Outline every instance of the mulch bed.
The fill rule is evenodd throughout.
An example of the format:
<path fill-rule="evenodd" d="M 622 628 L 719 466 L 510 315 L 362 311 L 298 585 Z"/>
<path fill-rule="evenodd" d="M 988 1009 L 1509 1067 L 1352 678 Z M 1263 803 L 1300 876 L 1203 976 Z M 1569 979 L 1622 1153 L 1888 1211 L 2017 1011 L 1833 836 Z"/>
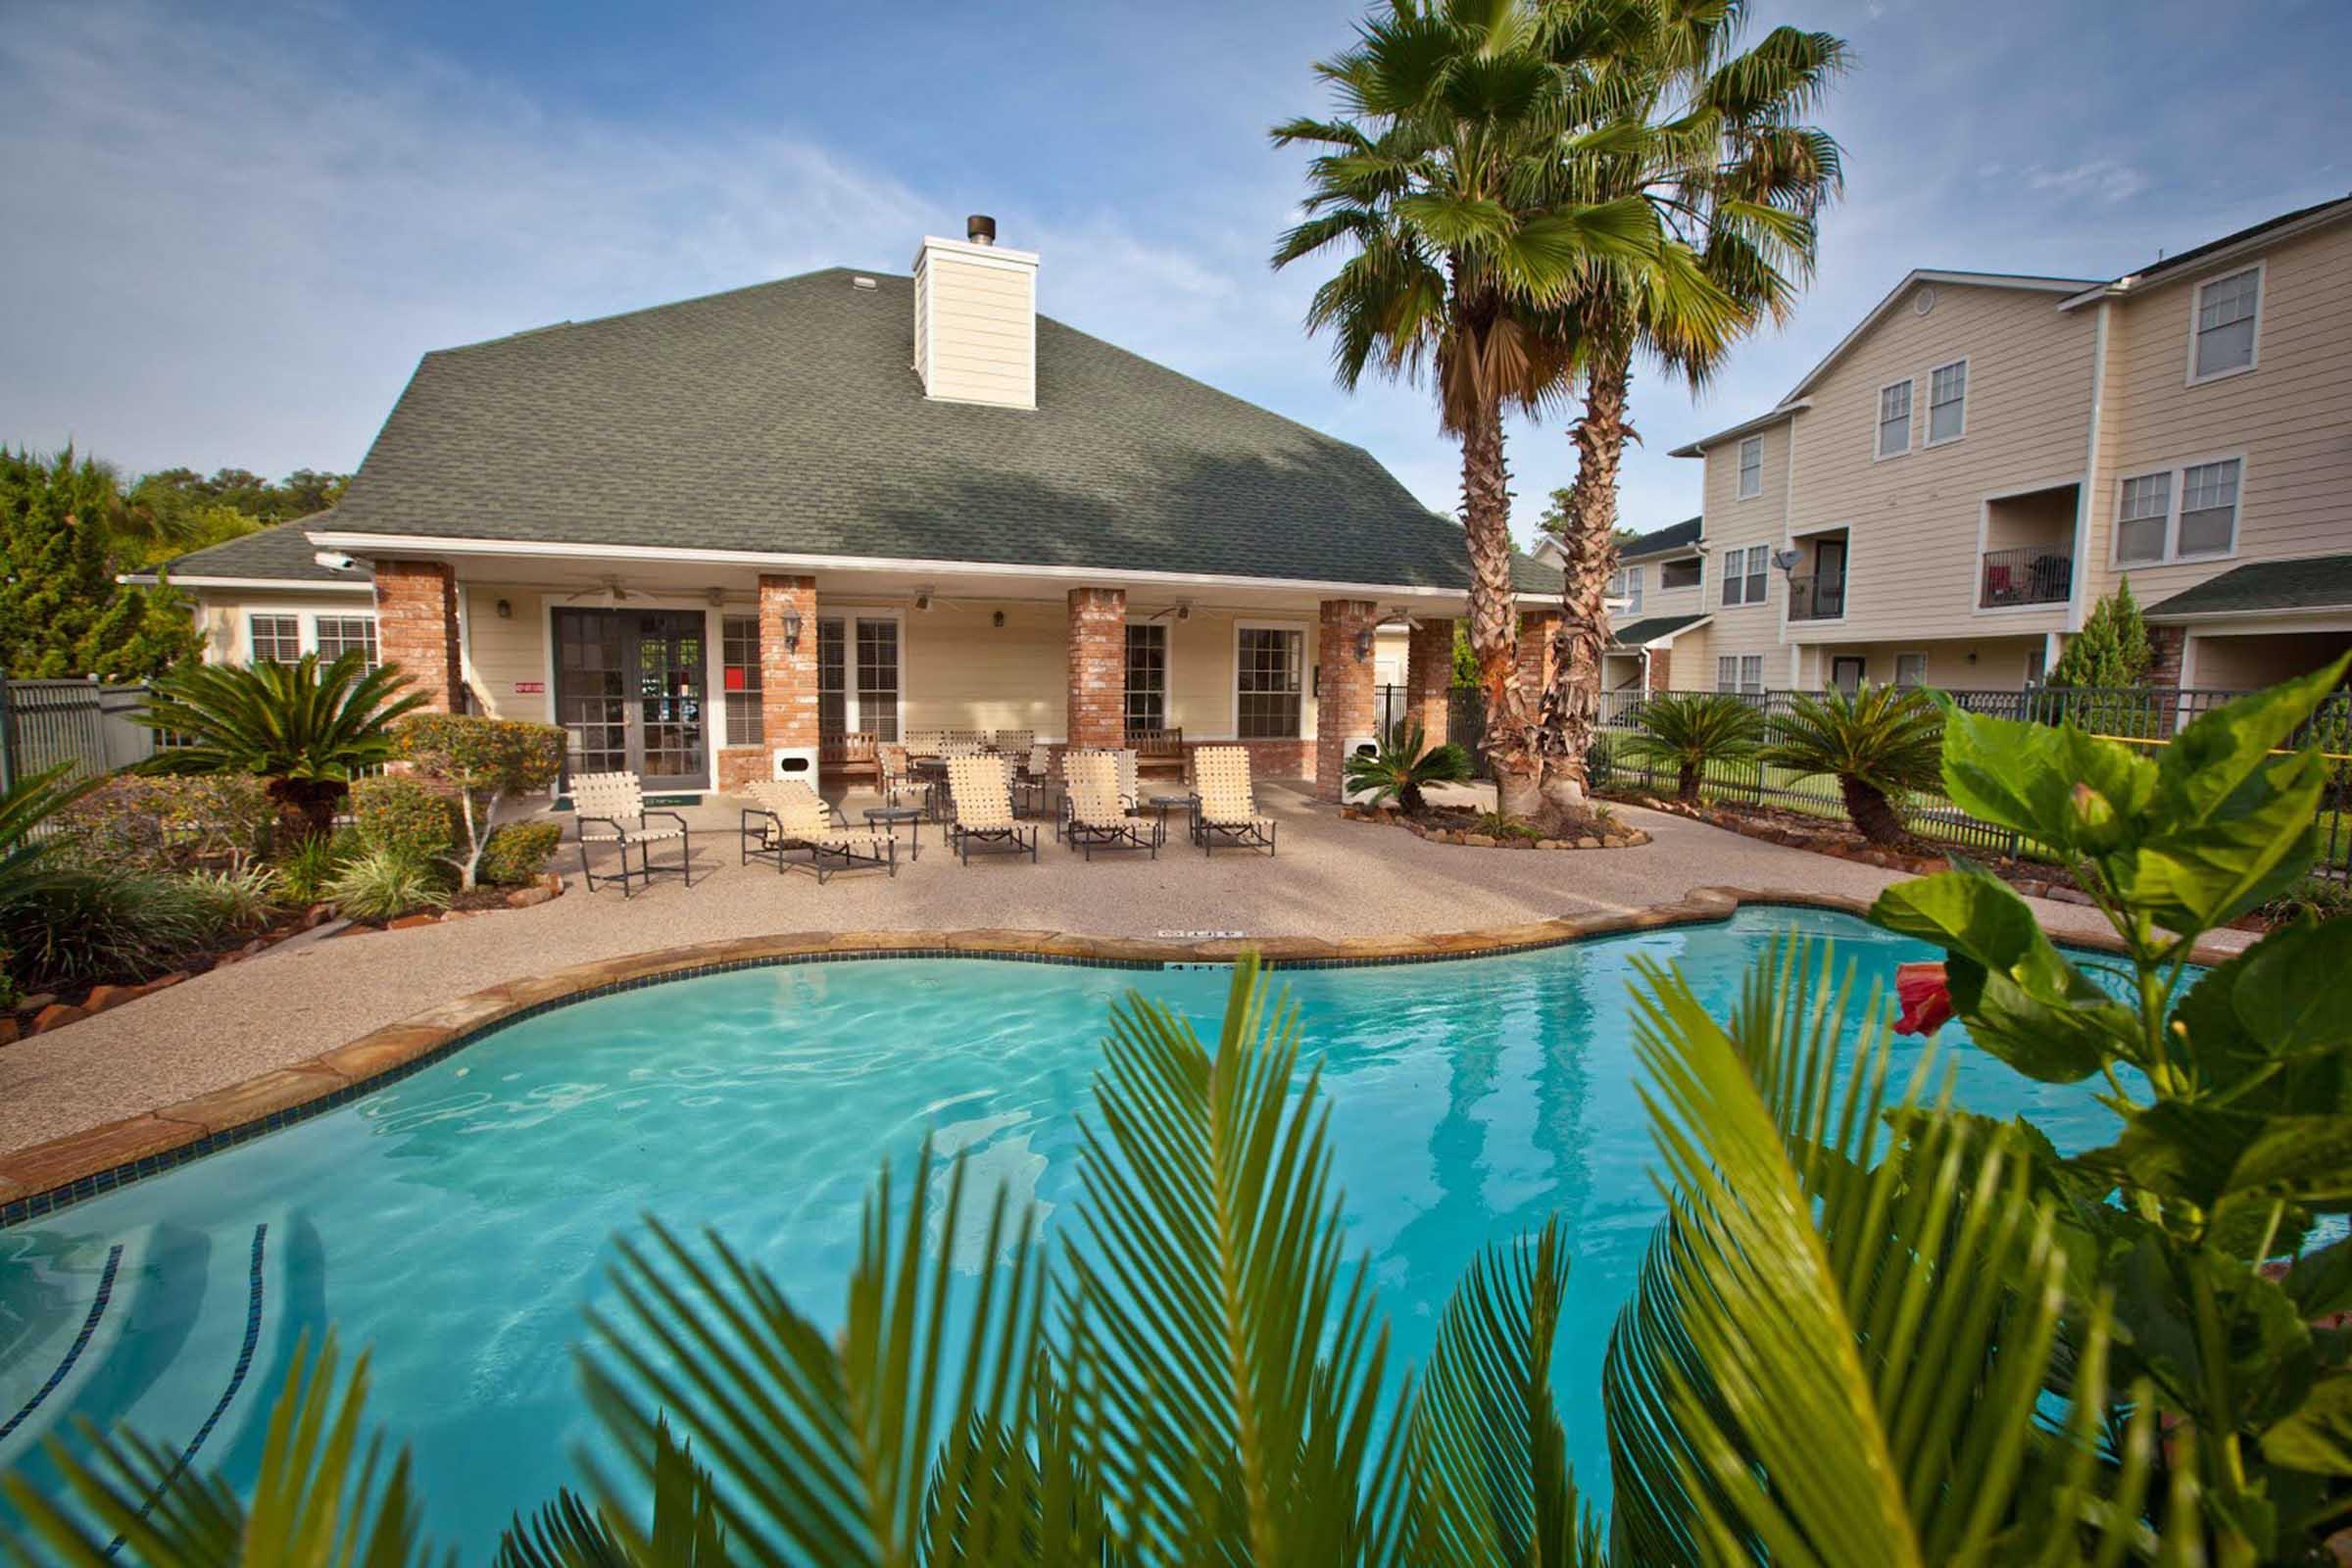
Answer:
<path fill-rule="evenodd" d="M 1592 816 L 1567 823 L 1558 836 L 1539 837 L 1518 833 L 1500 837 L 1481 831 L 1488 814 L 1463 808 L 1431 808 L 1409 817 L 1393 806 L 1341 808 L 1342 818 L 1398 826 L 1428 841 L 1478 848 L 1509 848 L 1553 851 L 1620 849 L 1648 844 L 1651 838 L 1642 830 Z"/>

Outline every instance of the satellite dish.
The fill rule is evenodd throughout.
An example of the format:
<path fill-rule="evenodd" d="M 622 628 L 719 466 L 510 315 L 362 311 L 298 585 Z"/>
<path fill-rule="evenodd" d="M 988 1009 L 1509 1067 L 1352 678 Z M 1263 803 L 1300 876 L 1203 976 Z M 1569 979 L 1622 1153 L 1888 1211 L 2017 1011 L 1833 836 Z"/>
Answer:
<path fill-rule="evenodd" d="M 1774 565 L 1785 572 L 1791 572 L 1801 560 L 1800 553 L 1793 549 L 1776 550 L 1772 558 Z"/>

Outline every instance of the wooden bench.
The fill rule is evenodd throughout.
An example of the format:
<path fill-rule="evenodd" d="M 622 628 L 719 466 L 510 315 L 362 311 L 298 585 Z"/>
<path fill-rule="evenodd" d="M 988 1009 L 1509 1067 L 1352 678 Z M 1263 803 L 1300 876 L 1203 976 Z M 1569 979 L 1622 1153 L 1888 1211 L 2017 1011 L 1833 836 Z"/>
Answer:
<path fill-rule="evenodd" d="M 1136 752 L 1139 772 L 1183 776 L 1186 769 L 1186 756 L 1181 726 L 1156 729 L 1130 730 L 1125 735 L 1126 746 Z"/>
<path fill-rule="evenodd" d="M 820 736 L 819 777 L 827 786 L 836 779 L 851 777 L 874 778 L 878 776 L 875 734 L 867 732 L 846 732 Z"/>

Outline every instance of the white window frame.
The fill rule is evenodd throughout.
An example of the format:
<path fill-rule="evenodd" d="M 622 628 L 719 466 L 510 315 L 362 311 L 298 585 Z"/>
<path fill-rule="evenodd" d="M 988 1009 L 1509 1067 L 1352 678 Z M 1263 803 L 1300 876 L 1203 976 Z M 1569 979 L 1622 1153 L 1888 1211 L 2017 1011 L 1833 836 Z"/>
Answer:
<path fill-rule="evenodd" d="M 1717 597 L 1720 608 L 1742 608 L 1767 604 L 1770 599 L 1771 547 L 1765 543 L 1749 547 L 1731 547 L 1722 552 L 1723 568 Z M 1761 576 L 1762 584 L 1753 598 L 1746 596 L 1749 580 Z M 1725 592 L 1735 580 L 1741 584 L 1741 597 L 1734 600 Z M 1761 571 L 1749 569 L 1747 563 L 1751 557 L 1761 561 Z"/>
<path fill-rule="evenodd" d="M 2267 289 L 2267 259 L 2258 259 L 2250 265 L 2233 265 L 2198 281 L 2190 291 L 2184 386 L 2193 387 L 2252 372 L 2259 365 L 2260 342 Z M 2201 374 L 2197 370 L 2199 324 L 2204 295 L 2214 285 L 2239 276 L 2250 270 L 2255 276 L 2254 314 L 2248 360 L 2245 364 Z"/>
<path fill-rule="evenodd" d="M 1764 438 L 1761 434 L 1744 438 L 1738 448 L 1737 498 L 1742 500 L 1759 498 L 1763 492 L 1763 479 Z M 1755 460 L 1752 467 L 1753 485 L 1750 485 L 1751 468 L 1748 459 L 1752 450 Z"/>
<path fill-rule="evenodd" d="M 297 621 L 298 654 L 315 654 L 318 651 L 318 622 L 320 617 L 336 619 L 365 619 L 377 622 L 377 646 L 379 666 L 382 661 L 382 635 L 380 621 L 371 604 L 367 608 L 329 608 L 302 607 L 265 602 L 246 602 L 236 605 L 237 623 L 236 646 L 239 663 L 250 668 L 256 663 L 252 636 L 252 622 L 257 617 L 287 617 Z"/>
<path fill-rule="evenodd" d="M 1699 589 L 1703 600 L 1705 585 L 1704 559 L 1699 557 L 1689 557 L 1660 563 L 1661 572 L 1660 592 L 1683 592 L 1694 587 Z M 1693 582 L 1681 584 L 1670 584 L 1664 579 L 1668 568 L 1688 565 L 1698 574 Z"/>
<path fill-rule="evenodd" d="M 1897 689 L 1923 688 L 1928 685 L 1929 653 L 1923 651 L 1903 651 L 1894 654 L 1894 684 Z M 1916 679 L 1906 681 L 1904 674 L 1906 662 L 1916 661 L 1918 674 Z"/>
<path fill-rule="evenodd" d="M 2245 452 L 2239 450 L 2188 457 L 2172 463 L 2135 467 L 2117 475 L 2110 515 L 2110 566 L 2119 570 L 2143 569 L 2172 564 L 2222 562 L 2236 559 L 2243 536 L 2249 466 Z M 2186 497 L 2186 475 L 2189 469 L 2232 462 L 2238 467 L 2229 549 L 2183 553 L 2180 547 L 2180 526 Z M 2163 519 L 2163 553 L 2154 560 L 2125 561 L 2120 553 L 2125 486 L 2130 480 L 2169 475 L 2166 511 Z"/>
<path fill-rule="evenodd" d="M 1729 654 L 1717 655 L 1716 665 L 1715 692 L 1735 694 L 1739 691 L 1739 656 Z"/>
<path fill-rule="evenodd" d="M 844 733 L 870 733 L 870 727 L 863 722 L 858 677 L 856 632 L 858 620 L 890 620 L 897 623 L 897 653 L 896 732 L 903 743 L 907 733 L 906 715 L 910 686 L 906 615 L 903 609 L 890 607 L 837 606 L 820 603 L 809 616 L 804 634 L 809 641 L 812 677 L 815 649 L 813 639 L 819 635 L 816 623 L 832 618 L 844 622 Z M 728 613 L 743 613 L 730 605 Z M 723 626 L 720 657 L 723 662 Z M 762 742 L 773 747 L 772 738 Z"/>
<path fill-rule="evenodd" d="M 1744 695 L 1761 695 L 1765 692 L 1764 675 L 1765 656 L 1761 653 L 1738 655 L 1740 679 L 1738 690 Z M 1749 674 L 1751 665 L 1754 673 L 1751 685 Z"/>
<path fill-rule="evenodd" d="M 1229 647 L 1230 659 L 1227 670 L 1229 709 L 1228 736 L 1237 742 L 1242 740 L 1239 715 L 1242 634 L 1247 630 L 1273 630 L 1298 633 L 1300 653 L 1300 711 L 1297 737 L 1250 737 L 1255 741 L 1304 740 L 1314 738 L 1310 730 L 1318 699 L 1317 684 L 1319 678 L 1318 654 L 1314 627 L 1303 621 L 1266 618 L 1236 618 Z"/>
<path fill-rule="evenodd" d="M 1916 377 L 1903 377 L 1881 385 L 1874 401 L 1873 445 L 1873 462 L 1893 461 L 1907 455 L 1913 449 L 1918 404 L 1915 385 Z M 1886 393 L 1900 386 L 1905 390 L 1904 422 L 1904 445 L 1899 450 L 1888 452 L 1883 448 L 1883 429 L 1888 421 L 1886 410 Z"/>
<path fill-rule="evenodd" d="M 1955 443 L 1965 438 L 1971 378 L 1969 358 L 1964 357 L 1931 368 L 1925 379 L 1930 390 L 1925 426 L 1927 437 L 1922 443 L 1924 448 L 1936 448 Z M 1937 373 L 1958 368 L 1961 376 L 1960 426 L 1955 433 L 1939 438 L 1933 436 L 1935 412 L 1935 384 Z"/>
<path fill-rule="evenodd" d="M 1620 597 L 1624 599 L 1627 614 L 1640 614 L 1642 610 L 1644 595 L 1644 568 L 1641 564 L 1621 568 L 1622 580 Z"/>

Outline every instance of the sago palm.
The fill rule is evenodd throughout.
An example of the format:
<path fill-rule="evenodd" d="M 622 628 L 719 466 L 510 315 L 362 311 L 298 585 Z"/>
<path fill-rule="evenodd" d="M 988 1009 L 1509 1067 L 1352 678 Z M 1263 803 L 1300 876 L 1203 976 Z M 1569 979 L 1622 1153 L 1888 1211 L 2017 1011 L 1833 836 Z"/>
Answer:
<path fill-rule="evenodd" d="M 1599 700 L 1601 655 L 1607 639 L 1605 585 L 1614 565 L 1618 483 L 1625 443 L 1636 438 L 1628 402 L 1635 359 L 1644 356 L 1698 389 L 1734 346 L 1766 320 L 1785 320 L 1815 261 L 1818 212 L 1841 189 L 1840 149 L 1824 130 L 1800 122 L 1847 63 L 1846 44 L 1830 34 L 1781 25 L 1744 51 L 1736 47 L 1746 7 L 1738 0 L 1663 0 L 1629 11 L 1639 21 L 1594 61 L 1562 61 L 1611 124 L 1567 142 L 1554 170 L 1556 201 L 1644 201 L 1670 240 L 1651 257 L 1595 257 L 1582 266 L 1577 285 L 1548 322 L 1581 375 L 1585 409 L 1571 430 L 1579 465 L 1557 539 L 1565 558 L 1562 632 L 1551 687 L 1543 697 L 1542 739 L 1546 794 L 1563 806 L 1581 800 Z M 1693 268 L 1715 287 L 1711 295 L 1691 291 L 1684 273 Z"/>
<path fill-rule="evenodd" d="M 288 845 L 325 834 L 354 777 L 395 758 L 394 722 L 428 703 L 422 694 L 400 695 L 412 682 L 392 663 L 368 670 L 362 653 L 354 649 L 322 668 L 314 653 L 292 663 L 264 662 L 250 666 L 198 663 L 160 677 L 138 722 L 174 737 L 141 767 L 159 773 L 241 773 L 262 777 L 279 811 L 280 832 Z"/>
<path fill-rule="evenodd" d="M 1435 747 L 1428 746 L 1424 725 L 1401 719 L 1392 726 L 1375 753 L 1350 755 L 1345 760 L 1345 782 L 1348 796 L 1374 806 L 1394 797 L 1406 814 L 1417 814 L 1426 808 L 1425 788 L 1431 785 L 1461 782 L 1473 776 L 1470 755 L 1458 744 L 1447 742 Z"/>
<path fill-rule="evenodd" d="M 1567 393 L 1567 347 L 1536 326 L 1586 269 L 1653 258 L 1662 242 L 1657 211 L 1638 198 L 1592 201 L 1558 194 L 1546 172 L 1580 110 L 1565 97 L 1558 58 L 1597 47 L 1572 8 L 1511 0 L 1473 5 L 1401 0 L 1362 23 L 1357 45 L 1315 69 L 1340 97 L 1340 119 L 1297 119 L 1274 128 L 1276 145 L 1307 143 L 1326 149 L 1309 164 L 1305 218 L 1277 243 L 1275 266 L 1288 266 L 1334 245 L 1352 252 L 1313 298 L 1308 329 L 1332 333 L 1339 382 L 1352 389 L 1366 372 L 1434 381 L 1442 429 L 1462 444 L 1462 517 L 1470 569 L 1469 632 L 1487 704 L 1486 748 L 1505 812 L 1523 816 L 1536 806 L 1540 788 L 1535 697 L 1520 687 L 1503 420 L 1509 411 L 1535 413 Z M 1693 295 L 1713 292 L 1695 273 L 1686 283 Z"/>
<path fill-rule="evenodd" d="M 1731 694 L 1666 694 L 1646 698 L 1634 712 L 1639 729 L 1617 743 L 1620 753 L 1634 761 L 1676 769 L 1678 798 L 1686 804 L 1696 804 L 1707 768 L 1717 762 L 1740 763 L 1753 760 L 1764 739 L 1764 720 L 1758 709 Z"/>
<path fill-rule="evenodd" d="M 1638 1041 L 1670 1210 L 1611 1341 L 1603 1389 L 1617 1502 L 1604 1533 L 1571 1476 L 1550 1360 L 1570 1270 L 1559 1225 L 1489 1251 L 1452 1295 L 1421 1379 L 1391 1379 L 1368 1259 L 1348 1260 L 1322 1092 L 1300 1063 L 1297 1014 L 1241 962 L 1213 1051 L 1173 1011 L 1134 997 L 1114 1012 L 1069 1244 L 1050 1244 L 997 1193 L 972 1279 L 958 1278 L 967 1169 L 916 1164 L 905 1196 L 887 1174 L 867 1207 L 838 1331 L 716 1238 L 622 1246 L 617 1320 L 598 1323 L 584 1367 L 590 1399 L 625 1460 L 509 1538 L 508 1562 L 871 1565 L 1299 1563 L 1463 1568 L 1762 1563 L 1861 1567 L 2162 1560 L 2196 1529 L 2193 1490 L 2153 1529 L 2140 1519 L 2160 1463 L 2157 1407 L 2139 1386 L 2120 1393 L 2132 1413 L 2109 1424 L 2105 1310 L 2059 1344 L 2068 1261 L 2034 1192 L 2018 1134 L 1952 1112 L 1927 1070 L 1898 1088 L 1877 999 L 1853 1048 L 1830 964 L 1792 943 L 1757 966 L 1729 1024 L 1711 1018 L 1678 975 L 1645 972 Z M 389 1568 L 424 1555 L 405 1464 L 360 1443 L 360 1376 L 336 1410 L 329 1358 L 315 1369 L 296 1359 L 250 1504 L 215 1478 L 175 1474 L 170 1451 L 117 1437 L 91 1462 L 56 1452 L 77 1510 L 12 1478 L 6 1492 L 60 1561 L 102 1568 L 115 1531 L 148 1562 L 322 1561 L 331 1542 Z"/>
<path fill-rule="evenodd" d="M 1939 710 L 1926 689 L 1865 685 L 1854 693 L 1833 692 L 1823 697 L 1793 696 L 1789 712 L 1772 721 L 1778 736 L 1758 754 L 1761 760 L 1804 776 L 1835 776 L 1853 826 L 1874 844 L 1892 844 L 1902 838 L 1902 819 L 1897 804 L 1912 793 L 1936 789 L 1941 781 L 1942 722 Z"/>

